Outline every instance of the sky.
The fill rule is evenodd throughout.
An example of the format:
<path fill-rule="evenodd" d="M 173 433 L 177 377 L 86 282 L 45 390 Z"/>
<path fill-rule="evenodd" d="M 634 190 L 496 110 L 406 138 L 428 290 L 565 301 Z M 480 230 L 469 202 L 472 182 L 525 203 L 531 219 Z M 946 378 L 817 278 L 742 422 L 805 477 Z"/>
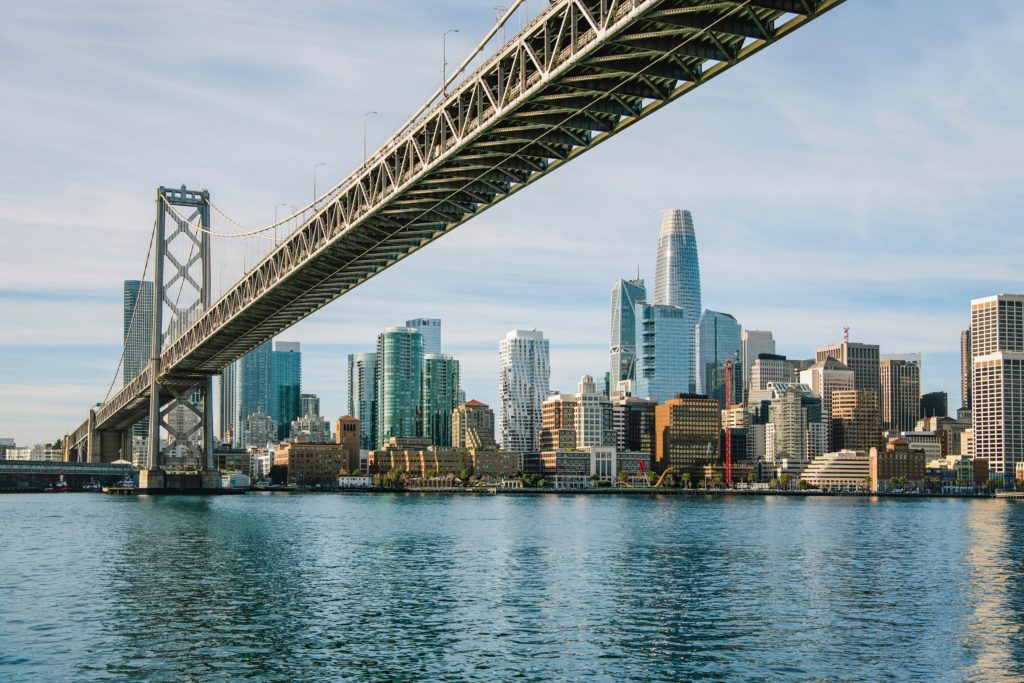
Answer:
<path fill-rule="evenodd" d="M 1021 228 L 1024 132 L 1019 123 L 1024 104 L 1024 6 L 1010 0 L 951 1 L 849 0 L 845 4 L 607 142 L 351 292 L 277 337 L 303 344 L 303 390 L 319 394 L 328 420 L 346 413 L 346 356 L 374 349 L 377 332 L 415 317 L 442 318 L 443 350 L 461 360 L 465 393 L 497 408 L 497 342 L 511 329 L 542 329 L 551 342 L 552 390 L 573 391 L 581 374 L 603 375 L 608 366 L 610 291 L 613 281 L 640 273 L 651 287 L 661 210 L 686 207 L 694 213 L 705 307 L 733 314 L 746 329 L 773 330 L 780 353 L 803 359 L 850 327 L 850 340 L 880 344 L 882 353 L 923 353 L 922 391 L 948 391 L 951 411 L 959 406 L 959 332 L 967 325 L 971 298 L 1020 291 L 1024 232 Z M 182 2 L 173 4 L 115 0 L 94 3 L 11 0 L 0 5 L 0 317 L 0 434 L 24 445 L 52 441 L 77 425 L 111 385 L 122 347 L 122 281 L 142 276 L 158 185 L 208 188 L 215 204 L 244 226 L 263 226 L 288 207 L 309 202 L 315 165 L 320 190 L 343 179 L 362 159 L 364 112 L 371 149 L 385 141 L 430 94 L 441 79 L 441 34 L 447 30 L 448 63 L 459 63 L 495 21 L 494 3 L 464 0 Z M 241 247 L 223 261 L 250 259 Z"/>

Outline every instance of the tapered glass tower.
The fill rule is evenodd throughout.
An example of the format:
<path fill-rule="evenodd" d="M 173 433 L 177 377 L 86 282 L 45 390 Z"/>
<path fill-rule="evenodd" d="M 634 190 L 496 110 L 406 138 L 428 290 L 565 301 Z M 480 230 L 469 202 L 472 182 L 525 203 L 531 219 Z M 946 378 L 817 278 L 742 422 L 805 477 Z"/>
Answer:
<path fill-rule="evenodd" d="M 674 209 L 664 211 L 660 231 L 656 264 L 655 288 L 653 302 L 654 306 L 671 306 L 681 309 L 685 315 L 687 328 L 686 338 L 679 350 L 688 365 L 689 391 L 695 393 L 697 372 L 695 331 L 702 313 L 702 309 L 699 264 L 695 232 L 691 214 L 688 210 Z"/>
<path fill-rule="evenodd" d="M 637 303 L 646 300 L 646 291 L 643 280 L 638 278 L 634 280 L 619 280 L 613 285 L 612 292 L 610 354 L 610 389 L 615 392 L 619 381 L 635 379 L 636 340 L 635 331 L 635 307 Z"/>

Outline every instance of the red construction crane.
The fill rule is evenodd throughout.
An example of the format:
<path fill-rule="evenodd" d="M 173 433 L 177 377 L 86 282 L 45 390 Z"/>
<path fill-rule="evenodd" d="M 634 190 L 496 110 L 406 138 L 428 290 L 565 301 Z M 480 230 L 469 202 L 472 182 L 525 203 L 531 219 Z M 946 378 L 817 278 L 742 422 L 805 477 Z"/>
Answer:
<path fill-rule="evenodd" d="M 726 486 L 732 487 L 732 447 L 731 430 L 729 416 L 729 410 L 731 406 L 732 382 L 732 370 L 731 355 L 725 360 L 725 470 L 725 474 L 724 478 Z"/>

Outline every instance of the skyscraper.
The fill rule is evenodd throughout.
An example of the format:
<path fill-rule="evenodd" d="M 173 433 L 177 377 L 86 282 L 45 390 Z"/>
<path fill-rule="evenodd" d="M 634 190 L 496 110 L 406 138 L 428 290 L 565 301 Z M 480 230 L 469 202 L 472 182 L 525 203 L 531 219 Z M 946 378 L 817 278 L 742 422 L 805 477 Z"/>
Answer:
<path fill-rule="evenodd" d="M 855 376 L 853 371 L 841 362 L 830 356 L 827 356 L 800 373 L 800 382 L 810 387 L 814 395 L 821 399 L 823 419 L 830 425 L 832 424 L 832 403 L 835 392 L 853 390 L 855 386 Z M 833 449 L 837 448 L 834 430 L 829 426 L 829 448 Z"/>
<path fill-rule="evenodd" d="M 230 426 L 231 443 L 237 446 L 251 445 L 241 441 L 243 421 L 254 412 L 266 416 L 270 415 L 271 365 L 272 341 L 268 340 L 222 370 L 221 416 L 222 440 L 227 442 L 228 430 Z"/>
<path fill-rule="evenodd" d="M 460 382 L 460 363 L 447 354 L 425 354 L 423 359 L 420 414 L 420 436 L 429 438 L 435 446 L 452 446 L 452 414 L 458 404 L 458 397 Z"/>
<path fill-rule="evenodd" d="M 522 454 L 538 452 L 538 437 L 542 424 L 542 403 L 548 394 L 550 377 L 550 360 L 549 343 L 540 331 L 512 330 L 500 341 L 499 358 L 499 402 L 498 431 L 501 448 Z"/>
<path fill-rule="evenodd" d="M 359 420 L 360 436 L 360 449 L 371 450 L 379 445 L 375 436 L 377 425 L 377 394 L 376 369 L 377 357 L 376 353 L 358 353 L 348 355 L 348 395 L 347 414 Z"/>
<path fill-rule="evenodd" d="M 619 381 L 635 380 L 636 335 L 635 314 L 636 303 L 646 300 L 646 290 L 643 279 L 617 280 L 612 289 L 610 353 L 610 391 L 617 391 Z"/>
<path fill-rule="evenodd" d="M 423 343 L 423 354 L 441 354 L 441 319 L 417 318 L 406 322 L 406 327 L 416 329 L 422 335 Z"/>
<path fill-rule="evenodd" d="M 473 400 L 460 404 L 452 414 L 452 445 L 457 448 L 487 449 L 492 450 L 496 448 L 496 443 L 494 435 L 494 413 L 487 405 L 479 401 Z"/>
<path fill-rule="evenodd" d="M 637 353 L 635 378 L 633 395 L 644 398 L 651 398 L 661 403 L 681 393 L 692 393 L 696 383 L 693 374 L 693 365 L 690 361 L 694 338 L 694 328 L 689 315 L 684 309 L 666 305 L 655 305 L 639 302 L 635 309 Z"/>
<path fill-rule="evenodd" d="M 705 310 L 702 316 L 697 330 L 698 384 L 704 394 L 719 401 L 724 409 L 726 380 L 725 373 L 725 363 L 727 358 L 731 358 L 732 388 L 731 403 L 739 403 L 742 392 L 740 380 L 741 362 L 741 326 L 732 315 L 715 311 Z"/>
<path fill-rule="evenodd" d="M 392 437 L 413 437 L 417 435 L 423 360 L 423 337 L 417 329 L 406 327 L 389 327 L 378 336 L 376 374 L 377 392 L 377 426 L 375 448 L 385 443 Z"/>
<path fill-rule="evenodd" d="M 300 395 L 300 416 L 305 416 L 309 415 L 316 416 L 320 416 L 320 399 L 318 395 L 304 393 Z"/>
<path fill-rule="evenodd" d="M 743 385 L 742 402 L 746 402 L 751 382 L 751 373 L 754 361 L 762 354 L 776 354 L 775 342 L 771 331 L 749 330 L 741 330 L 742 358 L 742 369 Z"/>
<path fill-rule="evenodd" d="M 123 332 L 124 354 L 122 366 L 124 384 L 128 383 L 144 368 L 148 365 L 152 350 L 152 333 L 154 289 L 153 282 L 149 281 L 128 280 L 123 282 Z M 144 419 L 132 426 L 133 446 L 133 461 L 140 461 L 144 454 L 142 440 L 148 437 L 148 419 Z"/>
<path fill-rule="evenodd" d="M 900 431 L 913 431 L 920 416 L 921 398 L 921 365 L 918 361 L 889 358 L 880 359 L 881 417 L 883 428 Z"/>
<path fill-rule="evenodd" d="M 973 369 L 971 345 L 971 329 L 962 330 L 961 337 L 961 404 L 962 408 L 971 409 L 972 377 Z"/>
<path fill-rule="evenodd" d="M 124 343 L 123 382 L 127 385 L 148 363 L 151 355 L 154 289 L 152 281 L 127 280 L 123 285 L 124 304 L 123 311 L 123 339 Z"/>
<path fill-rule="evenodd" d="M 279 425 L 279 438 L 288 438 L 291 422 L 300 416 L 301 408 L 301 354 L 299 342 L 275 342 L 271 358 L 270 415 Z"/>
<path fill-rule="evenodd" d="M 869 389 L 860 390 L 843 390 L 834 392 L 832 396 L 831 417 L 834 449 L 867 451 L 881 446 L 881 418 L 877 392 Z"/>
<path fill-rule="evenodd" d="M 1000 294 L 971 301 L 971 326 L 970 330 L 972 369 L 971 387 L 972 393 L 971 404 L 975 458 L 988 459 L 989 470 L 1008 479 L 1014 477 L 1016 463 L 1024 460 L 1024 295 Z"/>
<path fill-rule="evenodd" d="M 845 341 L 820 348 L 816 350 L 816 360 L 820 362 L 826 358 L 834 358 L 845 365 L 854 372 L 854 388 L 859 390 L 863 389 L 870 390 L 880 393 L 879 365 L 880 356 L 878 345 Z"/>
<path fill-rule="evenodd" d="M 694 331 L 702 312 L 701 291 L 698 253 L 692 217 L 688 210 L 666 210 L 663 215 L 660 231 L 656 265 L 655 291 L 653 301 L 654 305 L 666 305 L 680 308 L 688 315 L 690 328 L 689 345 L 685 350 L 688 356 L 690 385 L 689 390 L 696 390 L 696 361 Z"/>

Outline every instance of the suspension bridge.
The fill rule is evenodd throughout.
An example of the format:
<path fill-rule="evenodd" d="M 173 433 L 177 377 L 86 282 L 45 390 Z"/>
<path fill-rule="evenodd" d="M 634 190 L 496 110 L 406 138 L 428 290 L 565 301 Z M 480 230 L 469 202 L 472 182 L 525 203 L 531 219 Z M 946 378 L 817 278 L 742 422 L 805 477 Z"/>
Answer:
<path fill-rule="evenodd" d="M 151 353 L 147 366 L 88 413 L 87 419 L 64 439 L 64 460 L 102 462 L 131 457 L 131 426 L 149 418 L 146 469 L 159 471 L 167 455 L 160 433 L 186 443 L 184 428 L 167 419 L 178 405 L 195 416 L 188 427 L 205 468 L 213 469 L 212 378 L 232 361 L 463 223 L 841 4 L 845 0 L 551 0 L 509 40 L 501 40 L 489 56 L 481 54 L 509 24 L 524 1 L 514 2 L 478 46 L 407 123 L 339 184 L 275 224 L 247 231 L 212 204 L 208 191 L 160 187 L 146 270 L 154 282 Z M 268 247 L 225 286 L 210 257 L 213 239 L 258 238 Z M 211 214 L 219 215 L 233 231 L 211 229 Z"/>

